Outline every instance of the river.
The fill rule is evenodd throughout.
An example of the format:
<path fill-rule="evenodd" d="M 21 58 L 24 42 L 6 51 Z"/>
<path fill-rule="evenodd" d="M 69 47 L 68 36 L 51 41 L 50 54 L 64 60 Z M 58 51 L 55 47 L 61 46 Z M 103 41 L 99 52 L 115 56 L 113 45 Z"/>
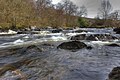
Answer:
<path fill-rule="evenodd" d="M 64 40 L 56 41 L 48 39 L 44 40 L 40 38 L 38 40 L 38 35 L 36 38 L 35 36 L 26 34 L 26 35 L 3 36 L 0 36 L 0 80 L 104 80 L 108 79 L 108 75 L 114 67 L 119 66 L 120 66 L 120 47 L 115 46 L 111 46 L 101 45 L 101 43 L 95 43 L 84 41 L 82 41 L 86 43 L 92 45 L 93 48 L 91 50 L 83 48 L 78 51 L 74 52 L 68 51 L 70 50 L 57 49 L 57 46 L 62 43 L 69 40 Z M 118 36 L 120 36 L 112 33 L 109 29 L 105 30 L 104 29 L 102 30 L 106 32 L 104 33 L 110 33 L 113 35 Z M 118 39 L 116 43 L 120 44 L 120 42 Z M 93 30 L 98 32 L 100 30 Z"/>

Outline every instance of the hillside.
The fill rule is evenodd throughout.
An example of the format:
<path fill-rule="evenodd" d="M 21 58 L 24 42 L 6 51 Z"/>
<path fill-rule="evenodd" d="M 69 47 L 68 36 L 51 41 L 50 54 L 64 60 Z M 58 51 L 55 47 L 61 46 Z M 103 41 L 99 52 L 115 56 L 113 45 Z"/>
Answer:
<path fill-rule="evenodd" d="M 108 19 L 110 20 L 97 19 L 90 18 L 86 18 L 84 19 L 88 20 L 90 25 L 88 26 L 91 27 L 107 27 L 105 28 L 110 27 L 120 27 L 120 20 L 114 20 Z"/>

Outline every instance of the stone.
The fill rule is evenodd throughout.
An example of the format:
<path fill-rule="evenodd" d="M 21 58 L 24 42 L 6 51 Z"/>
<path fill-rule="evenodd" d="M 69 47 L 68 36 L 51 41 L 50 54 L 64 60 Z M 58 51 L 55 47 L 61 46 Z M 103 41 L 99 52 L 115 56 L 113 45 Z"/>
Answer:
<path fill-rule="evenodd" d="M 112 31 L 116 32 L 116 34 L 120 34 L 120 28 L 116 28 Z"/>
<path fill-rule="evenodd" d="M 62 29 L 56 29 L 51 31 L 53 32 L 51 33 L 59 33 L 63 31 Z"/>
<path fill-rule="evenodd" d="M 86 36 L 86 34 L 79 34 L 81 35 L 72 36 L 71 39 L 72 40 L 84 40 Z"/>
<path fill-rule="evenodd" d="M 87 34 L 89 35 L 85 34 L 80 34 L 78 35 L 72 36 L 70 40 L 82 40 L 95 41 L 100 41 L 98 40 L 102 41 L 105 41 L 118 39 L 118 38 L 112 35 L 108 34 Z"/>
<path fill-rule="evenodd" d="M 98 41 L 94 35 L 91 35 L 87 37 L 86 40 L 93 41 Z"/>
<path fill-rule="evenodd" d="M 64 42 L 57 47 L 59 49 L 60 48 L 61 49 L 70 50 L 74 52 L 78 51 L 80 49 L 87 48 L 87 45 L 85 43 L 78 41 L 72 41 L 68 42 Z M 90 47 L 89 46 L 89 48 L 90 48 Z"/>
<path fill-rule="evenodd" d="M 106 46 L 115 47 L 120 47 L 120 45 L 113 43 L 114 44 L 109 44 Z"/>
<path fill-rule="evenodd" d="M 24 65 L 27 65 L 33 61 L 29 59 L 22 59 L 22 60 L 12 63 L 4 65 L 5 66 L 0 67 L 0 76 L 2 76 L 4 74 L 6 74 L 4 73 L 10 70 L 13 71 Z"/>
<path fill-rule="evenodd" d="M 113 68 L 113 69 L 108 76 L 109 79 L 107 80 L 120 80 L 120 67 L 117 67 Z"/>
<path fill-rule="evenodd" d="M 23 71 L 21 71 L 17 69 L 18 70 L 12 71 L 8 71 L 4 74 L 6 75 L 3 75 L 0 79 L 1 80 L 27 80 L 27 79 L 26 75 L 21 72 Z"/>

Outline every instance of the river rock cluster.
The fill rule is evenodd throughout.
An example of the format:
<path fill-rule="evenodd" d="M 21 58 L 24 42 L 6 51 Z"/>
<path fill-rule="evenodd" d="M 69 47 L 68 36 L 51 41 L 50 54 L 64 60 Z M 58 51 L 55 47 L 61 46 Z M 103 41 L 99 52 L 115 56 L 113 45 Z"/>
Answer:
<path fill-rule="evenodd" d="M 120 39 L 118 34 L 110 33 L 105 34 L 89 32 L 85 31 L 85 32 L 78 31 L 75 33 L 70 33 L 68 36 L 67 33 L 59 33 L 61 34 L 57 33 L 62 31 L 60 30 L 52 30 L 52 33 L 48 34 L 47 33 L 45 38 L 45 35 L 41 37 L 41 34 L 36 34 L 32 33 L 28 34 L 29 33 L 23 34 L 21 33 L 14 36 L 4 36 L 0 37 L 0 80 L 107 80 L 120 80 L 120 67 L 116 67 L 114 66 L 119 66 L 120 62 L 120 43 L 119 39 Z M 58 41 L 55 41 L 59 39 L 63 39 Z M 66 36 L 68 37 L 66 40 Z M 112 31 L 110 30 L 111 31 L 106 31 L 108 32 Z M 54 41 L 52 40 L 57 39 Z"/>

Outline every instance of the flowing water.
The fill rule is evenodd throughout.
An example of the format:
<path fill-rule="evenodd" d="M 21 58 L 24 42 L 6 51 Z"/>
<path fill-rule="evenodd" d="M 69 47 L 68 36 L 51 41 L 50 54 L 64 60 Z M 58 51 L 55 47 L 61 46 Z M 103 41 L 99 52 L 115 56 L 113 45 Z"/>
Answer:
<path fill-rule="evenodd" d="M 0 80 L 105 80 L 108 78 L 108 74 L 110 73 L 113 68 L 113 67 L 120 66 L 120 47 L 101 45 L 100 46 L 101 43 L 97 42 L 99 43 L 85 42 L 88 44 L 93 46 L 93 49 L 90 50 L 86 49 L 80 49 L 80 50 L 76 52 L 72 52 L 68 50 L 58 49 L 57 50 L 57 46 L 63 42 L 65 41 L 51 41 L 40 39 L 42 38 L 39 39 L 34 36 L 28 35 L 16 35 L 14 36 L 1 36 L 0 39 Z M 117 43 L 119 44 L 120 42 L 118 39 Z M 109 33 L 109 29 L 108 31 L 104 30 Z"/>

